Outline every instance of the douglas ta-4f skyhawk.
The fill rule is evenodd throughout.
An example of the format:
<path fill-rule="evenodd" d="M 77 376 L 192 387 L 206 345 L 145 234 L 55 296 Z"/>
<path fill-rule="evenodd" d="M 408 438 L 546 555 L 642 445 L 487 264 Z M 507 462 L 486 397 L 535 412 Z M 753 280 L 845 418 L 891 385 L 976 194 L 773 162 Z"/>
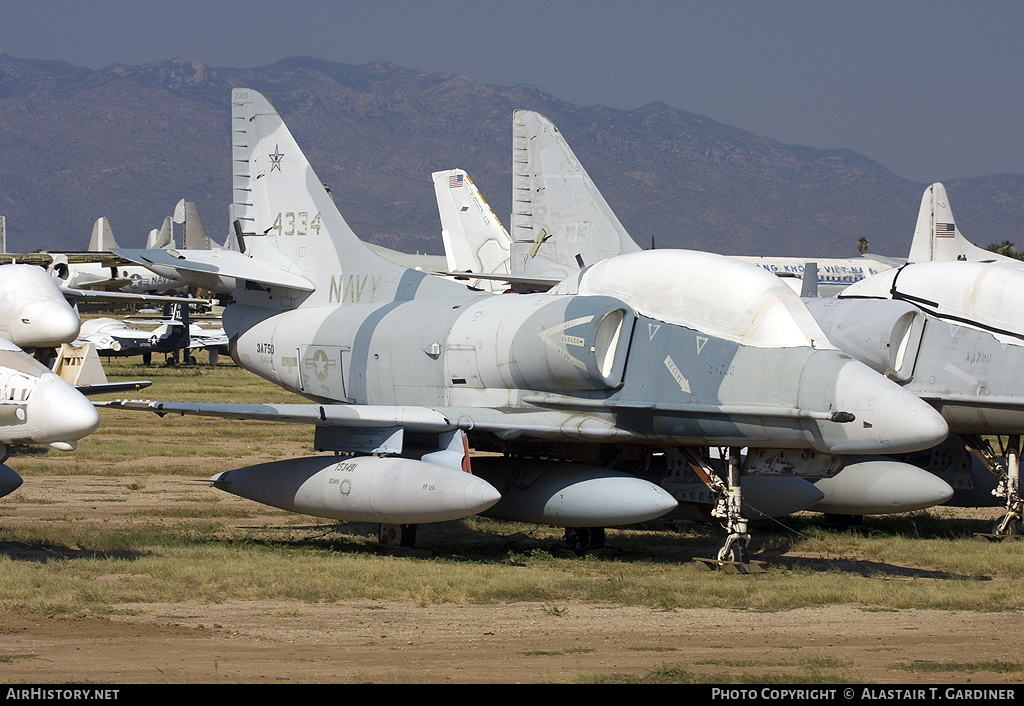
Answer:
<path fill-rule="evenodd" d="M 636 252 L 604 260 L 571 275 L 548 293 L 495 295 L 472 290 L 458 282 L 402 267 L 373 254 L 352 232 L 276 111 L 261 94 L 246 88 L 232 91 L 234 194 L 232 213 L 244 252 L 174 252 L 146 262 L 154 270 L 233 286 L 234 300 L 222 317 L 237 364 L 315 402 L 307 405 L 117 402 L 123 408 L 314 424 L 316 449 L 344 454 L 288 459 L 220 473 L 210 479 L 215 487 L 277 507 L 335 519 L 382 523 L 382 537 L 409 543 L 412 526 L 493 511 L 502 517 L 574 528 L 602 528 L 657 518 L 677 504 L 660 486 L 611 467 L 642 466 L 654 452 L 665 453 L 670 469 L 693 465 L 719 494 L 729 533 L 718 559 L 746 562 L 749 537 L 741 511 L 738 447 L 757 449 L 774 468 L 829 463 L 835 455 L 909 451 L 933 446 L 947 436 L 947 424 L 930 406 L 831 345 L 796 294 L 774 276 L 714 254 L 684 251 Z M 727 484 L 711 471 L 705 452 L 708 446 L 730 447 Z M 503 457 L 469 459 L 469 448 L 503 452 Z M 139 254 L 119 249 L 118 254 L 139 263 Z"/>

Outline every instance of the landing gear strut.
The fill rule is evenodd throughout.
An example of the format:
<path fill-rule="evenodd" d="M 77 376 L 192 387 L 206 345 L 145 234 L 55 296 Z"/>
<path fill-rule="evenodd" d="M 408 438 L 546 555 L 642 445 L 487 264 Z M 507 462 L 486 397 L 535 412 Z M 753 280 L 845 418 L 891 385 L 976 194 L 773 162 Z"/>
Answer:
<path fill-rule="evenodd" d="M 603 547 L 605 543 L 605 528 L 601 527 L 566 527 L 564 536 L 566 544 L 571 550 L 578 553 L 582 553 L 589 549 L 595 549 Z"/>
<path fill-rule="evenodd" d="M 1001 468 L 988 444 L 972 443 L 973 450 L 982 455 L 988 467 L 1001 477 L 993 494 L 1005 499 L 1006 513 L 994 523 L 992 535 L 978 535 L 980 539 L 1000 540 L 1007 539 L 1024 539 L 1024 502 L 1020 494 L 1020 435 L 1013 435 L 1008 438 L 1006 453 L 1006 469 Z"/>
<path fill-rule="evenodd" d="M 742 514 L 742 503 L 740 473 L 740 448 L 730 448 L 728 455 L 728 487 L 724 495 L 720 495 L 711 515 L 724 520 L 728 535 L 718 553 L 717 559 L 721 562 L 748 563 L 748 547 L 750 540 L 747 521 Z"/>
<path fill-rule="evenodd" d="M 1018 537 L 1024 534 L 1024 506 L 1020 494 L 1020 471 L 1019 466 L 1020 444 L 1020 435 L 1009 436 L 1006 454 L 1007 465 L 1006 476 L 1000 483 L 996 492 L 1005 496 L 1006 504 L 1006 514 L 994 524 L 993 534 L 1004 537 Z"/>
<path fill-rule="evenodd" d="M 764 562 L 749 560 L 749 552 L 750 536 L 748 532 L 748 523 L 742 512 L 741 478 L 740 467 L 740 448 L 730 448 L 728 452 L 728 484 L 724 483 L 705 460 L 686 450 L 681 451 L 694 472 L 705 482 L 717 498 L 715 506 L 711 513 L 713 517 L 723 521 L 723 526 L 727 532 L 727 536 L 715 559 L 695 558 L 697 562 L 710 569 L 720 568 L 742 573 L 759 573 L 764 571 Z"/>

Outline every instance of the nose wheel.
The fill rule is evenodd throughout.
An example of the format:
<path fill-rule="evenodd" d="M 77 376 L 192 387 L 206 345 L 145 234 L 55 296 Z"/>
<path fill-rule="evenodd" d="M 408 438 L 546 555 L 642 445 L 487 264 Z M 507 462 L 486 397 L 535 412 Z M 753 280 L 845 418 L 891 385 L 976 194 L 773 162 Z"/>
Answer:
<path fill-rule="evenodd" d="M 748 564 L 749 560 L 747 547 L 750 539 L 749 534 L 730 533 L 718 553 L 717 558 L 719 562 L 724 562 L 736 564 Z"/>

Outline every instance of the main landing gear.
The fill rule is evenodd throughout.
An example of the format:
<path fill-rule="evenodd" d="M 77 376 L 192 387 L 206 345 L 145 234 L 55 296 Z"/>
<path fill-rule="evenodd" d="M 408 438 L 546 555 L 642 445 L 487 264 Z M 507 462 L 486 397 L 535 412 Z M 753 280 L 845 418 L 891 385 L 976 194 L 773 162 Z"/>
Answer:
<path fill-rule="evenodd" d="M 1019 466 L 1020 446 L 1020 435 L 1009 436 L 1006 451 L 1006 465 L 1005 469 L 999 464 L 987 442 L 983 447 L 978 444 L 973 445 L 976 452 L 981 454 L 986 463 L 1000 478 L 998 485 L 992 494 L 1005 499 L 1006 513 L 993 524 L 992 534 L 980 534 L 976 536 L 981 540 L 985 541 L 1024 540 L 1024 502 L 1020 494 L 1020 470 Z"/>
<path fill-rule="evenodd" d="M 594 549 L 603 548 L 605 544 L 605 528 L 601 527 L 565 527 L 564 539 L 567 547 L 574 552 L 581 554 L 589 550 Z"/>
<path fill-rule="evenodd" d="M 413 524 L 380 524 L 378 534 L 379 544 L 391 548 L 411 548 L 415 546 L 417 525 Z"/>

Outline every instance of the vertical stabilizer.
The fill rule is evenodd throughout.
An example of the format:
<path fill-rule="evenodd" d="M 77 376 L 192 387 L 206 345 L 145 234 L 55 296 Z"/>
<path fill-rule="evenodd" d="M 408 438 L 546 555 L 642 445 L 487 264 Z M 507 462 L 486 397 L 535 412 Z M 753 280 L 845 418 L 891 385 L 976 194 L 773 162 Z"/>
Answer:
<path fill-rule="evenodd" d="M 94 342 L 87 342 L 80 346 L 66 343 L 62 345 L 56 362 L 53 369 L 55 373 L 72 385 L 100 385 L 108 382 L 97 353 Z"/>
<path fill-rule="evenodd" d="M 924 191 L 908 260 L 914 262 L 961 260 L 980 262 L 990 262 L 1024 268 L 1024 263 L 1015 259 L 1001 255 L 979 247 L 968 241 L 958 229 L 952 212 L 944 185 L 940 183 L 933 183 Z"/>
<path fill-rule="evenodd" d="M 185 205 L 186 203 L 184 197 L 176 203 L 172 218 L 173 223 L 178 224 L 183 224 L 185 221 Z"/>
<path fill-rule="evenodd" d="M 818 285 L 818 267 L 816 262 L 806 262 L 804 268 L 804 272 L 802 277 L 800 294 L 801 298 L 816 298 L 819 296 Z"/>
<path fill-rule="evenodd" d="M 166 217 L 160 229 L 158 230 L 154 229 L 150 231 L 147 241 L 147 249 L 158 249 L 175 248 L 172 232 L 172 221 L 171 217 Z"/>
<path fill-rule="evenodd" d="M 435 172 L 432 175 L 441 224 L 447 264 L 449 271 L 506 274 L 510 274 L 509 262 L 511 238 L 465 171 L 458 169 Z M 490 280 L 471 281 L 471 286 L 491 291 L 503 291 L 506 287 L 506 283 Z"/>
<path fill-rule="evenodd" d="M 95 222 L 92 231 L 89 247 L 89 252 L 105 252 L 119 247 L 114 238 L 108 219 L 105 217 L 100 217 Z"/>
<path fill-rule="evenodd" d="M 348 302 L 370 303 L 392 301 L 397 298 L 410 298 L 427 287 L 444 289 L 451 286 L 464 293 L 466 287 L 396 265 L 373 253 L 358 239 L 342 216 L 278 113 L 262 95 L 251 89 L 235 88 L 232 95 L 233 202 L 231 206 L 231 222 L 238 222 L 246 255 L 302 277 L 314 285 L 314 291 L 303 297 L 303 307 Z"/>
<path fill-rule="evenodd" d="M 557 129 L 549 120 L 536 112 L 517 110 L 513 119 L 513 207 L 511 219 L 512 250 L 511 267 L 514 274 L 560 278 L 572 273 L 581 260 L 585 267 L 606 258 L 642 250 L 626 231 Z"/>
<path fill-rule="evenodd" d="M 197 210 L 195 202 L 184 202 L 184 217 L 183 222 L 184 226 L 183 245 L 184 249 L 189 250 L 208 250 L 212 249 L 211 241 L 206 232 Z"/>

